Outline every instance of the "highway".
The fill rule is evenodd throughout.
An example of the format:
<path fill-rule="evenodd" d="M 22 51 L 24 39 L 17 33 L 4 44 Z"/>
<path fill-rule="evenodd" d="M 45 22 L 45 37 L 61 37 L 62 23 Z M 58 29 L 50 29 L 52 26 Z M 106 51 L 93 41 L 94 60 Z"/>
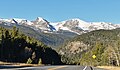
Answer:
<path fill-rule="evenodd" d="M 106 69 L 102 69 L 88 66 L 84 66 L 70 65 L 63 65 L 59 66 L 61 65 L 57 66 L 42 66 L 30 67 L 26 67 L 16 66 L 4 65 L 0 65 L 0 70 L 104 70 Z"/>

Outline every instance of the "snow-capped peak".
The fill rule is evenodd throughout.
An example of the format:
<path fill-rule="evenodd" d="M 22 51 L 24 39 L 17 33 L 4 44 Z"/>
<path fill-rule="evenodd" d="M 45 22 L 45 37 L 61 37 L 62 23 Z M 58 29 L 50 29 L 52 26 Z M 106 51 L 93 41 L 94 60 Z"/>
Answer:
<path fill-rule="evenodd" d="M 36 21 L 39 22 L 46 22 L 46 20 L 40 17 L 37 17 Z"/>
<path fill-rule="evenodd" d="M 115 25 L 111 23 L 101 22 L 92 22 L 90 26 L 89 27 L 89 31 L 91 27 L 93 31 L 94 30 L 105 29 L 107 30 L 114 29 L 118 27 L 114 26 Z"/>
<path fill-rule="evenodd" d="M 84 30 L 90 30 L 87 28 L 91 25 L 90 24 L 89 22 L 86 22 L 77 18 L 75 19 L 71 19 L 74 21 L 78 21 L 78 27 L 79 27 Z"/>
<path fill-rule="evenodd" d="M 73 19 L 71 19 L 64 21 L 60 22 L 55 26 L 58 31 L 59 29 L 66 30 L 70 30 L 71 32 L 71 29 L 75 29 L 76 28 L 84 30 L 88 30 L 88 27 L 91 25 L 89 23 L 84 21 L 77 18 Z"/>
<path fill-rule="evenodd" d="M 15 23 L 20 25 L 24 24 L 28 25 L 32 25 L 34 24 L 30 21 L 26 19 L 13 18 L 12 19 L 11 23 Z"/>
<path fill-rule="evenodd" d="M 25 19 L 13 18 L 11 19 L 14 20 L 18 23 L 22 23 L 20 22 L 25 21 L 27 22 L 27 20 Z"/>
<path fill-rule="evenodd" d="M 9 20 L 12 20 L 8 23 L 12 23 L 19 24 L 20 23 L 21 25 L 22 21 L 27 22 L 27 20 L 23 19 L 13 18 Z"/>

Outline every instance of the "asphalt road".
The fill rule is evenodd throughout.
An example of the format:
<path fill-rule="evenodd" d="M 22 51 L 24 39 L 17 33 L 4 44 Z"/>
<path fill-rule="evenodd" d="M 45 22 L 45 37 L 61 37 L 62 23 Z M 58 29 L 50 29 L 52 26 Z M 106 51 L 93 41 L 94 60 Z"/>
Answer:
<path fill-rule="evenodd" d="M 0 65 L 0 70 L 105 70 L 103 69 L 98 68 L 87 66 L 80 66 L 72 65 L 68 65 L 54 66 L 44 66 L 30 67 L 24 67 L 16 66 L 4 65 Z"/>

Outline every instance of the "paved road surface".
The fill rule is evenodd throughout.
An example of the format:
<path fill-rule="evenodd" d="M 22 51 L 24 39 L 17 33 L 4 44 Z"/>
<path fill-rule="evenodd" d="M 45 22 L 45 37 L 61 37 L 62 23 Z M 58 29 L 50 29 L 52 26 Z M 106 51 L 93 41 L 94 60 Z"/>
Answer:
<path fill-rule="evenodd" d="M 44 66 L 30 67 L 25 67 L 15 66 L 5 65 L 1 65 L 0 68 L 0 70 L 105 70 L 103 69 L 98 68 L 87 66 L 83 66 L 69 65 L 55 66 Z"/>

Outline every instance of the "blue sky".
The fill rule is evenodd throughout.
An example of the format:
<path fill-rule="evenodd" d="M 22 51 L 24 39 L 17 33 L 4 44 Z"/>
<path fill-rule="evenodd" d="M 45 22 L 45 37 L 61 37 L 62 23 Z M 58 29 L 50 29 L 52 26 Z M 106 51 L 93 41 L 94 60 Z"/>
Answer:
<path fill-rule="evenodd" d="M 30 20 L 35 20 L 37 16 L 38 17 L 42 17 L 46 19 L 51 22 L 54 22 L 61 21 L 74 18 L 78 18 L 85 21 L 93 22 L 100 21 L 116 23 L 120 23 L 120 0 L 0 0 L 0 18 L 24 18 Z"/>

